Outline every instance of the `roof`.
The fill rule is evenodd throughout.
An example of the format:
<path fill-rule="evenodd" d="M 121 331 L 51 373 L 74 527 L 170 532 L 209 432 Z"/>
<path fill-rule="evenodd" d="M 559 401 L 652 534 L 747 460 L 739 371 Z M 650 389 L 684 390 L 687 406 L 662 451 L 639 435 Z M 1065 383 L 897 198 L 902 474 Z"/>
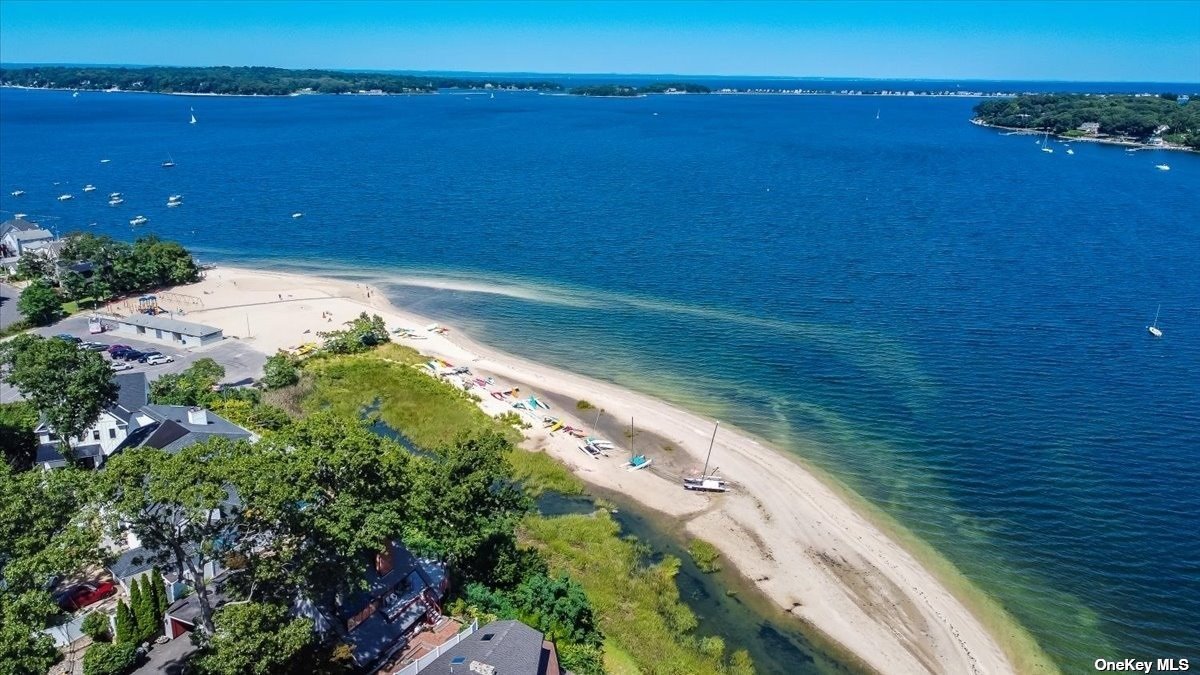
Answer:
<path fill-rule="evenodd" d="M 114 375 L 114 379 L 119 389 L 116 401 L 107 410 L 127 423 L 138 410 L 147 404 L 149 399 L 148 382 L 143 372 L 136 373 L 119 373 Z"/>
<path fill-rule="evenodd" d="M 523 675 L 559 675 L 561 671 L 556 666 L 552 668 L 551 647 L 545 647 L 542 633 L 516 620 L 505 620 L 494 622 L 482 627 L 447 651 L 420 671 L 424 675 L 445 675 L 471 673 L 470 664 L 474 661 L 494 667 L 497 675 L 503 675 L 519 673 Z"/>
<path fill-rule="evenodd" d="M 139 409 L 157 423 L 138 444 L 139 447 L 150 447 L 175 452 L 196 443 L 212 437 L 222 437 L 232 440 L 252 438 L 250 432 L 210 411 L 205 411 L 207 424 L 192 424 L 188 416 L 189 406 L 161 405 L 144 405 Z"/>
<path fill-rule="evenodd" d="M 31 230 L 14 230 L 11 234 L 12 238 L 17 241 L 36 241 L 53 239 L 54 235 L 50 232 L 39 228 Z"/>
<path fill-rule="evenodd" d="M 66 461 L 60 452 L 58 442 L 40 443 L 36 453 L 36 464 L 49 464 L 52 468 L 66 466 Z M 93 458 L 98 457 L 103 453 L 100 444 L 89 444 L 72 447 L 73 456 L 77 459 Z"/>
<path fill-rule="evenodd" d="M 167 318 L 142 314 L 134 314 L 126 317 L 115 319 L 115 322 L 178 333 L 191 336 L 202 337 L 220 333 L 221 329 L 216 327 L 188 322 Z"/>
<path fill-rule="evenodd" d="M 198 594 L 194 593 L 170 605 L 166 613 L 170 618 L 188 623 L 194 626 L 199 619 L 200 613 Z M 208 581 L 206 591 L 210 607 L 215 610 L 228 602 L 227 583 L 233 573 L 228 571 L 219 574 Z"/>
<path fill-rule="evenodd" d="M 19 218 L 3 222 L 0 226 L 0 238 L 13 231 L 20 232 L 25 232 L 37 230 L 41 231 L 45 231 L 40 225 L 23 219 Z"/>
<path fill-rule="evenodd" d="M 117 579 L 125 579 L 135 576 L 151 569 L 155 566 L 153 559 L 153 554 L 141 546 L 124 551 L 108 568 Z"/>

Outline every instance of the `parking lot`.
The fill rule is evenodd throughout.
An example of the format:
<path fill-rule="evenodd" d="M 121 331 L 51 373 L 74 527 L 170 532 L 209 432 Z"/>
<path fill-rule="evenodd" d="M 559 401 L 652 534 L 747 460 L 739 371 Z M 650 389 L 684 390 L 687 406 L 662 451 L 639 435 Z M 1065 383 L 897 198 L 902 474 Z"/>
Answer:
<path fill-rule="evenodd" d="M 216 344 L 196 348 L 182 349 L 174 346 L 134 339 L 130 336 L 102 333 L 93 335 L 89 334 L 87 315 L 81 314 L 63 320 L 52 326 L 35 329 L 36 333 L 48 337 L 59 334 L 69 334 L 91 342 L 128 345 L 140 351 L 154 350 L 171 357 L 173 362 L 160 365 L 148 365 L 135 361 L 129 362 L 133 369 L 122 372 L 145 372 L 148 379 L 153 380 L 164 374 L 182 372 L 199 358 L 212 358 L 227 371 L 221 383 L 232 385 L 250 384 L 261 376 L 266 357 L 242 344 L 235 338 L 228 338 Z M 0 402 L 8 402 L 18 399 L 20 394 L 6 383 L 0 383 Z M 107 353 L 102 352 L 104 359 L 111 359 Z"/>

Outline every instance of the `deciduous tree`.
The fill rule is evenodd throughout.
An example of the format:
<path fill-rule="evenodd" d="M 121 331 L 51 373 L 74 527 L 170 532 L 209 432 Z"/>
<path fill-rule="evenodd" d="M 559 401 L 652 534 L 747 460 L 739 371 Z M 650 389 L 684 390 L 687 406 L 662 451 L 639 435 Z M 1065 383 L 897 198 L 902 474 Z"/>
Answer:
<path fill-rule="evenodd" d="M 43 279 L 37 279 L 31 283 L 21 292 L 17 304 L 18 309 L 28 322 L 34 325 L 41 326 L 52 323 L 62 315 L 62 304 L 63 300 L 58 291 L 50 282 Z"/>
<path fill-rule="evenodd" d="M 314 641 L 312 623 L 305 619 L 290 619 L 287 609 L 283 606 L 254 602 L 229 604 L 217 611 L 215 618 L 216 630 L 211 636 L 201 656 L 194 661 L 197 672 L 206 675 L 271 675 L 296 672 L 302 669 L 300 659 L 309 649 Z"/>

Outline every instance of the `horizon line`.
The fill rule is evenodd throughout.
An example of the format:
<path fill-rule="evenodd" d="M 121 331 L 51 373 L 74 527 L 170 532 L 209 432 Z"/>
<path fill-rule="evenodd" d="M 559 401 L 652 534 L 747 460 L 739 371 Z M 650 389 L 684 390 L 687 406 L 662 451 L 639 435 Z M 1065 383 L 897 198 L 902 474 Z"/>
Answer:
<path fill-rule="evenodd" d="M 0 61 L 0 67 L 85 67 L 118 68 L 273 68 L 283 70 L 320 70 L 351 73 L 369 73 L 470 76 L 525 76 L 548 77 L 556 76 L 577 77 L 593 76 L 598 77 L 729 79 L 825 80 L 931 82 L 1002 82 L 1116 84 L 1163 84 L 1200 86 L 1200 82 L 1108 79 L 1002 78 L 969 77 L 965 78 L 932 77 L 807 75 L 779 75 L 745 74 L 734 75 L 659 73 L 585 72 L 448 70 L 429 70 L 394 68 L 319 67 L 289 67 L 258 64 L 254 65 L 228 65 L 119 64 L 109 63 L 56 62 L 12 62 Z"/>

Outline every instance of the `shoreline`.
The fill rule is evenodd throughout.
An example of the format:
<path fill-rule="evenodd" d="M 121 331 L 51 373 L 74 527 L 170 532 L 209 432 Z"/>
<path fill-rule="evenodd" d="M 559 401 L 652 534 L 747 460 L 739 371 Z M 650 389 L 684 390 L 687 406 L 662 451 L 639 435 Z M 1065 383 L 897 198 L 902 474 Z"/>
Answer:
<path fill-rule="evenodd" d="M 1167 145 L 1157 146 L 1135 141 L 1122 140 L 1110 138 L 1086 137 L 1073 137 L 1055 133 L 1055 138 L 1071 142 L 1091 143 L 1120 146 L 1137 150 L 1164 150 L 1190 152 L 1200 152 L 1200 150 L 1180 145 Z M 1040 135 L 1046 133 L 1044 130 L 996 125 L 985 122 L 978 118 L 971 118 L 970 123 L 980 127 L 1010 131 L 1017 135 Z"/>
<path fill-rule="evenodd" d="M 985 595 L 934 550 L 834 478 L 736 428 L 722 426 L 712 455 L 734 490 L 717 496 L 685 492 L 670 471 L 702 465 L 714 422 L 644 394 L 500 352 L 453 331 L 449 336 L 421 331 L 428 339 L 395 341 L 458 365 L 467 365 L 477 375 L 565 401 L 588 400 L 614 421 L 636 417 L 639 432 L 668 442 L 675 451 L 649 450 L 656 463 L 649 471 L 630 472 L 622 468 L 624 449 L 598 462 L 578 451 L 576 438 L 535 428 L 527 431 L 525 448 L 550 453 L 588 484 L 622 494 L 664 517 L 677 519 L 681 531 L 713 542 L 732 567 L 774 605 L 828 642 L 877 672 L 980 673 L 1053 672 L 1057 670 L 1032 639 L 996 602 Z M 202 308 L 189 307 L 183 319 L 217 326 L 249 348 L 267 354 L 313 340 L 317 331 L 333 329 L 362 311 L 381 313 L 391 329 L 402 326 L 419 330 L 432 320 L 397 308 L 369 285 L 315 276 L 218 266 L 202 282 L 171 290 L 201 298 Z M 550 413 L 576 426 L 591 428 L 592 411 L 577 415 L 573 407 L 556 405 Z M 486 396 L 479 406 L 492 415 L 511 410 L 509 404 Z"/>

